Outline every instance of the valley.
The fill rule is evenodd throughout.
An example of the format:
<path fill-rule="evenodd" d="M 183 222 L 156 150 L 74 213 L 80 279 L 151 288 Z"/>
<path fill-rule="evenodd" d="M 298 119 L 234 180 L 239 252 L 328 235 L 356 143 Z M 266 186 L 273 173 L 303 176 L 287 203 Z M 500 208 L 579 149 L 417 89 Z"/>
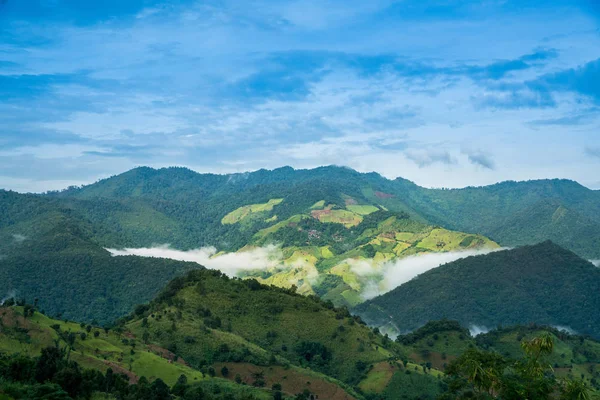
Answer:
<path fill-rule="evenodd" d="M 599 269 L 587 260 L 598 258 L 595 214 L 599 194 L 565 181 L 536 181 L 448 191 L 419 188 L 412 183 L 335 167 L 310 170 L 279 169 L 240 175 L 198 174 L 182 168 L 161 169 L 139 168 L 88 186 L 38 195 L 0 191 L 0 284 L 4 299 L 0 311 L 0 370 L 17 362 L 40 363 L 39 355 L 54 347 L 64 353 L 57 366 L 98 372 L 98 383 L 117 373 L 125 386 L 97 386 L 93 395 L 100 399 L 144 398 L 140 393 L 165 390 L 179 399 L 338 399 L 369 400 L 461 398 L 482 389 L 463 374 L 463 363 L 476 358 L 487 368 L 512 378 L 493 390 L 504 391 L 526 378 L 527 370 L 502 369 L 532 359 L 519 345 L 550 337 L 555 350 L 545 356 L 553 367 L 543 375 L 554 392 L 582 383 L 592 394 L 597 390 L 600 326 L 595 310 L 600 306 Z M 46 390 L 33 381 L 21 382 L 12 377 L 14 384 L 0 382 L 0 393 L 15 399 L 28 391 Z M 467 330 L 475 325 L 493 330 L 476 335 Z M 66 383 L 54 377 L 57 392 Z"/>

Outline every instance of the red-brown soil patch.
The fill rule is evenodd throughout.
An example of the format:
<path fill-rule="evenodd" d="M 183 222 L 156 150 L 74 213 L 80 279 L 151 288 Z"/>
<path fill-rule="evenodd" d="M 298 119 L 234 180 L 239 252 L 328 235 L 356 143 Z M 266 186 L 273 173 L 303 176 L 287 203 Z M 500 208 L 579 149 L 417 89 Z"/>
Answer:
<path fill-rule="evenodd" d="M 121 374 L 128 376 L 130 385 L 131 384 L 136 384 L 139 380 L 138 376 L 136 375 L 132 372 L 113 362 L 104 359 L 103 363 L 113 370 L 114 373 Z"/>
<path fill-rule="evenodd" d="M 32 327 L 28 320 L 21 315 L 17 314 L 13 308 L 9 307 L 0 307 L 0 319 L 3 325 L 9 328 L 13 328 L 18 327 L 27 329 Z"/>
<path fill-rule="evenodd" d="M 331 210 L 313 210 L 311 213 L 312 217 L 317 218 L 315 219 L 320 219 L 321 216 L 331 214 Z"/>
<path fill-rule="evenodd" d="M 420 364 L 422 363 L 431 362 L 432 367 L 441 371 L 444 371 L 444 364 L 448 365 L 452 361 L 458 357 L 451 355 L 447 355 L 445 360 L 443 359 L 442 354 L 437 352 L 431 352 L 427 358 L 423 358 L 420 354 L 415 353 L 409 354 L 409 359 L 413 360 L 413 362 Z"/>
<path fill-rule="evenodd" d="M 154 345 L 147 345 L 148 349 L 150 350 L 161 357 L 166 359 L 172 362 L 176 362 L 185 366 L 189 366 L 186 361 L 182 358 L 177 356 L 173 353 L 161 347 Z"/>
<path fill-rule="evenodd" d="M 253 374 L 262 372 L 266 383 L 265 388 L 271 388 L 273 384 L 277 383 L 281 384 L 283 392 L 290 395 L 294 395 L 302 392 L 307 389 L 321 400 L 357 400 L 347 393 L 341 388 L 335 384 L 319 378 L 302 374 L 301 371 L 296 370 L 279 366 L 262 367 L 247 363 L 216 363 L 214 367 L 219 376 L 222 367 L 226 366 L 229 371 L 227 379 L 234 381 L 236 374 L 240 374 L 243 382 L 251 386 L 254 381 Z"/>
<path fill-rule="evenodd" d="M 375 191 L 374 193 L 376 197 L 384 199 L 386 199 L 394 197 L 394 195 L 378 191 Z"/>

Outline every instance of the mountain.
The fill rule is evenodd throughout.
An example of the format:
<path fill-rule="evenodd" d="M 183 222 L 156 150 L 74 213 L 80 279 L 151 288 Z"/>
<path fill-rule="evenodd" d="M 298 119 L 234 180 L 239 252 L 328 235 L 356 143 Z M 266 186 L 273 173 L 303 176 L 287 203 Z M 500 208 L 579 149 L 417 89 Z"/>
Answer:
<path fill-rule="evenodd" d="M 326 190 L 316 193 L 325 197 L 313 202 L 301 190 L 292 192 L 286 197 L 268 199 L 261 203 L 245 203 L 237 208 L 228 208 L 224 215 L 210 206 L 201 208 L 215 219 L 214 240 L 242 240 L 243 247 L 238 249 L 239 258 L 228 261 L 228 265 L 245 262 L 244 255 L 273 244 L 280 246 L 275 262 L 258 266 L 254 271 L 246 268 L 242 276 L 255 278 L 264 283 L 289 288 L 295 285 L 301 294 L 317 294 L 339 305 L 353 306 L 363 301 L 362 293 L 368 285 L 384 283 L 379 268 L 382 264 L 416 254 L 489 249 L 498 248 L 497 244 L 482 236 L 453 231 L 419 222 L 404 212 L 391 212 L 380 206 L 371 204 L 363 197 L 355 197 L 339 192 L 335 195 L 327 195 Z M 42 248 L 53 248 L 45 242 L 56 241 L 57 232 L 65 229 L 64 234 L 74 240 L 62 240 L 70 245 L 69 255 L 94 256 L 96 272 L 101 275 L 104 264 L 107 269 L 104 281 L 111 282 L 120 274 L 114 269 L 119 261 L 112 259 L 103 247 L 148 246 L 158 243 L 171 243 L 170 239 L 199 228 L 190 217 L 176 224 L 172 218 L 151 210 L 150 206 L 137 204 L 138 200 L 110 200 L 103 198 L 87 200 L 28 195 L 3 192 L 7 213 L 5 225 L 0 225 L 0 254 L 6 255 L 1 262 L 9 266 L 4 272 L 9 279 L 0 284 L 0 291 L 7 293 L 15 289 L 28 298 L 39 296 L 36 291 L 39 281 L 55 283 L 53 279 L 47 280 L 40 272 L 43 263 L 56 264 L 56 258 L 65 257 Z M 117 316 L 106 308 L 100 316 L 97 308 L 88 308 L 88 315 L 73 314 L 67 305 L 58 304 L 46 294 L 40 294 L 41 305 L 51 312 L 66 312 L 67 316 L 88 321 L 95 318 L 102 321 Z M 140 299 L 147 299 L 164 283 L 178 274 L 179 270 L 163 271 L 163 280 L 135 282 L 136 286 L 147 294 Z M 372 268 L 359 274 L 352 263 L 367 261 Z M 64 270 L 54 276 L 65 276 L 79 261 L 63 262 Z M 132 277 L 144 270 L 144 259 L 136 259 L 137 269 L 131 270 Z M 155 259 L 150 259 L 146 268 L 151 269 L 150 276 L 157 273 Z M 119 298 L 130 302 L 140 300 L 136 291 L 130 291 L 132 298 Z M 106 293 L 94 296 L 98 302 L 107 301 Z M 58 291 L 67 289 L 62 284 L 64 280 L 53 286 Z M 121 279 L 116 287 L 135 284 Z M 40 254 L 55 261 L 44 260 L 33 257 Z M 83 280 L 77 283 L 85 291 L 87 283 Z M 22 270 L 21 274 L 10 273 L 18 268 Z M 78 308 L 78 304 L 70 303 L 71 308 Z"/>
<path fill-rule="evenodd" d="M 188 382 L 217 378 L 250 386 L 269 388 L 278 383 L 284 395 L 292 396 L 307 391 L 322 398 L 338 400 L 364 399 L 354 388 L 363 380 L 372 364 L 387 363 L 407 355 L 403 347 L 369 328 L 357 317 L 351 316 L 346 309 L 339 309 L 313 296 L 303 296 L 284 289 L 261 285 L 255 280 L 231 279 L 217 271 L 198 269 L 172 281 L 152 302 L 135 307 L 135 311 L 106 331 L 95 326 L 55 320 L 35 311 L 33 307 L 0 307 L 0 353 L 18 353 L 36 356 L 42 348 L 58 343 L 69 348 L 71 359 L 87 367 L 105 371 L 109 366 L 113 371 L 125 373 L 135 383 L 143 376 L 151 380 L 159 378 L 172 386 L 181 374 L 186 375 Z"/>
<path fill-rule="evenodd" d="M 64 312 L 72 318 L 107 321 L 137 301 L 151 298 L 165 282 L 192 267 L 168 267 L 160 279 L 143 279 L 137 284 L 136 277 L 148 270 L 151 277 L 157 260 L 126 261 L 139 264 L 130 272 L 117 272 L 121 258 L 110 258 L 105 249 L 140 248 L 168 244 L 174 249 L 182 251 L 212 246 L 213 258 L 226 254 L 246 255 L 275 243 L 281 250 L 269 268 L 246 269 L 239 276 L 256 278 L 261 282 L 289 288 L 294 284 L 302 294 L 316 294 L 339 305 L 353 307 L 364 301 L 366 291 L 375 287 L 379 292 L 390 290 L 383 271 L 398 260 L 421 253 L 444 253 L 531 244 L 550 239 L 586 258 L 600 259 L 600 194 L 571 181 L 559 180 L 503 183 L 486 187 L 448 190 L 422 188 L 404 179 L 389 180 L 375 173 L 362 174 L 347 168 L 329 166 L 308 170 L 296 170 L 289 167 L 228 175 L 200 174 L 184 168 L 156 169 L 141 167 L 87 186 L 43 195 L 26 195 L 0 190 L 0 261 L 4 266 L 4 280 L 0 282 L 0 294 L 16 289 L 29 298 L 39 296 L 41 305 L 49 312 Z M 83 293 L 92 284 L 99 289 L 92 294 L 97 304 L 119 302 L 110 297 L 123 297 L 123 304 L 91 308 L 89 312 L 73 314 L 57 296 L 46 296 L 35 291 L 43 284 L 43 262 L 55 266 L 53 276 L 63 276 L 74 267 L 71 262 L 43 260 L 38 256 L 55 257 L 44 243 L 62 229 L 77 240 L 67 241 L 85 253 L 92 247 L 99 262 L 94 263 L 96 281 L 102 282 L 103 267 L 107 265 L 106 281 L 120 281 L 117 287 L 134 286 L 147 295 L 135 300 L 127 297 L 139 296 L 137 292 L 124 290 L 118 296 L 101 290 L 102 284 L 81 279 L 78 286 Z M 69 252 L 72 257 L 79 251 L 74 247 Z M 21 270 L 23 278 L 11 271 Z M 242 258 L 235 258 L 233 263 L 242 263 Z M 69 302 L 73 309 L 80 306 Z"/>
<path fill-rule="evenodd" d="M 222 378 L 194 369 L 166 349 L 153 345 L 148 345 L 129 334 L 115 330 L 49 318 L 27 306 L 0 306 L 0 400 L 25 399 L 48 399 L 57 400 L 84 399 L 103 400 L 130 399 L 135 400 L 170 399 L 170 387 L 176 388 L 175 393 L 181 394 L 182 389 L 187 391 L 185 399 L 273 400 L 271 391 L 259 387 L 237 385 Z"/>
<path fill-rule="evenodd" d="M 253 279 L 244 280 L 232 278 L 212 270 L 195 270 L 180 278 L 174 279 L 149 305 L 137 307 L 134 313 L 120 322 L 123 328 L 137 337 L 147 337 L 149 342 L 165 347 L 184 358 L 191 365 L 199 368 L 204 365 L 218 363 L 234 368 L 230 363 L 244 362 L 259 365 L 272 364 L 291 365 L 301 368 L 309 368 L 353 386 L 359 382 L 364 371 L 361 366 L 398 357 L 403 349 L 379 334 L 375 334 L 357 317 L 351 316 L 345 308 L 336 308 L 329 302 L 325 302 L 314 296 L 302 296 L 291 290 L 262 285 Z"/>
<path fill-rule="evenodd" d="M 398 336 L 397 341 L 412 350 L 410 357 L 413 362 L 422 365 L 428 365 L 445 372 L 448 389 L 439 399 L 456 399 L 477 398 L 477 388 L 470 388 L 476 393 L 464 393 L 461 397 L 458 392 L 474 376 L 457 376 L 473 370 L 464 366 L 477 367 L 489 374 L 492 368 L 504 369 L 503 373 L 497 376 L 496 382 L 507 380 L 501 384 L 495 386 L 495 397 L 481 396 L 479 398 L 521 399 L 526 398 L 553 399 L 557 398 L 564 399 L 579 398 L 564 394 L 558 398 L 556 392 L 535 396 L 528 396 L 524 393 L 539 376 L 526 374 L 525 385 L 517 384 L 518 393 L 510 395 L 506 394 L 519 379 L 514 372 L 524 368 L 523 362 L 524 350 L 543 339 L 549 346 L 537 356 L 528 359 L 524 365 L 536 365 L 540 370 L 546 370 L 546 377 L 551 379 L 542 381 L 546 391 L 556 378 L 563 389 L 571 382 L 579 380 L 597 393 L 600 388 L 600 370 L 598 366 L 600 359 L 600 343 L 588 337 L 578 336 L 551 327 L 536 325 L 504 327 L 474 336 L 456 321 L 444 320 L 430 322 L 410 334 Z M 593 393 L 589 393 L 587 398 L 595 398 Z"/>
<path fill-rule="evenodd" d="M 535 342 L 536 338 L 550 338 L 553 349 L 539 366 L 548 370 L 544 376 L 552 390 L 561 391 L 567 382 L 578 382 L 598 391 L 600 342 L 542 326 L 502 328 L 474 337 L 455 321 L 433 321 L 409 335 L 401 336 L 394 342 L 365 327 L 358 318 L 348 316 L 316 299 L 292 294 L 282 290 L 224 277 L 213 271 L 199 270 L 175 280 L 151 303 L 136 307 L 136 312 L 110 329 L 49 318 L 30 306 L 4 305 L 0 311 L 0 398 L 4 400 L 23 399 L 56 399 L 87 398 L 108 400 L 125 398 L 133 400 L 162 399 L 248 400 L 289 399 L 375 400 L 456 398 L 456 390 L 464 390 L 469 381 L 457 375 L 461 361 L 478 354 L 483 360 L 491 358 L 508 367 L 525 360 L 522 345 Z M 532 381 L 530 377 L 507 375 L 512 386 Z M 283 310 L 273 313 L 273 305 L 280 305 Z"/>
<path fill-rule="evenodd" d="M 432 223 L 440 224 L 450 229 L 466 230 L 489 236 L 504 246 L 514 246 L 538 243 L 545 240 L 551 240 L 583 257 L 594 259 L 600 254 L 600 191 L 593 191 L 573 181 L 556 179 L 519 182 L 504 182 L 489 186 L 442 190 L 421 188 L 405 180 L 396 179 L 396 194 L 408 205 Z"/>
<path fill-rule="evenodd" d="M 540 244 L 466 258 L 444 265 L 429 271 L 385 294 L 357 306 L 354 311 L 370 323 L 379 325 L 390 324 L 400 331 L 413 330 L 431 320 L 446 318 L 454 319 L 466 326 L 494 327 L 500 325 L 506 325 L 534 323 L 568 327 L 580 333 L 600 337 L 600 318 L 596 311 L 600 305 L 600 270 L 591 263 L 549 241 Z"/>
<path fill-rule="evenodd" d="M 155 240 L 161 240 L 182 249 L 210 245 L 229 251 L 241 248 L 248 242 L 252 232 L 239 232 L 235 235 L 229 234 L 230 229 L 219 224 L 223 216 L 236 209 L 251 204 L 264 203 L 271 199 L 285 198 L 285 203 L 279 206 L 278 220 L 287 219 L 321 200 L 343 207 L 346 195 L 365 205 L 382 206 L 393 212 L 406 212 L 415 220 L 453 230 L 479 234 L 490 237 L 504 246 L 534 244 L 542 240 L 550 240 L 587 258 L 600 259 L 600 192 L 588 189 L 573 181 L 556 179 L 521 182 L 504 182 L 489 186 L 458 189 L 427 189 L 401 178 L 389 180 L 375 173 L 362 174 L 348 168 L 328 166 L 309 170 L 296 170 L 289 167 L 231 175 L 199 174 L 184 168 L 169 168 L 157 170 L 142 167 L 79 189 L 75 188 L 50 195 L 65 199 L 117 201 L 109 207 L 120 205 L 122 216 L 135 212 L 138 219 L 145 215 L 148 229 L 157 224 L 164 225 L 171 236 L 153 230 Z M 151 239 L 135 229 L 129 216 L 120 223 L 118 218 L 110 218 L 110 224 L 117 224 L 127 236 L 125 245 L 147 246 Z M 518 230 L 514 229 L 512 222 L 528 221 Z M 108 217 L 97 216 L 94 221 L 106 223 Z M 99 211 L 91 207 L 88 214 L 95 214 Z"/>
<path fill-rule="evenodd" d="M 130 312 L 138 302 L 151 300 L 169 280 L 190 270 L 199 268 L 199 264 L 162 259 L 144 259 L 136 257 L 114 257 L 106 250 L 89 238 L 93 228 L 64 214 L 56 213 L 44 220 L 48 229 L 37 228 L 42 231 L 38 235 L 9 237 L 0 249 L 1 254 L 0 261 L 0 288 L 3 296 L 12 294 L 32 301 L 38 299 L 40 307 L 50 315 L 61 315 L 66 318 L 89 322 L 94 320 L 102 324 L 111 322 L 115 319 Z"/>

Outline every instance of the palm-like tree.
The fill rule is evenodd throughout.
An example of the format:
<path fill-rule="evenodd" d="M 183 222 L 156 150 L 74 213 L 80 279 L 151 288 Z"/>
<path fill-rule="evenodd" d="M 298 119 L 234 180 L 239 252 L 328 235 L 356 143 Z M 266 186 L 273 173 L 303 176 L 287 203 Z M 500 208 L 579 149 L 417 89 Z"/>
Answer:
<path fill-rule="evenodd" d="M 591 400 L 590 390 L 588 386 L 585 382 L 581 380 L 576 380 L 566 379 L 562 382 L 561 389 L 561 393 L 560 400 Z"/>

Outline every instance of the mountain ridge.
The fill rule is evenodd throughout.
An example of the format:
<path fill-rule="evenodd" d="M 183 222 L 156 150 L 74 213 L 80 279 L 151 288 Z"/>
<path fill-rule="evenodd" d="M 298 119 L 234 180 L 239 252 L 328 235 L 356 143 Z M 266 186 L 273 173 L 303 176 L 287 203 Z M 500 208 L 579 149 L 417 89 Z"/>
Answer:
<path fill-rule="evenodd" d="M 600 291 L 600 270 L 588 261 L 550 241 L 540 244 L 469 257 L 443 265 L 427 272 L 387 293 L 357 306 L 354 310 L 369 323 L 380 325 L 392 322 L 401 330 L 416 329 L 427 321 L 445 318 L 458 320 L 464 326 L 475 325 L 491 327 L 502 325 L 537 323 L 569 327 L 580 333 L 600 336 L 600 321 L 593 310 L 600 306 L 600 297 L 594 295 Z"/>

